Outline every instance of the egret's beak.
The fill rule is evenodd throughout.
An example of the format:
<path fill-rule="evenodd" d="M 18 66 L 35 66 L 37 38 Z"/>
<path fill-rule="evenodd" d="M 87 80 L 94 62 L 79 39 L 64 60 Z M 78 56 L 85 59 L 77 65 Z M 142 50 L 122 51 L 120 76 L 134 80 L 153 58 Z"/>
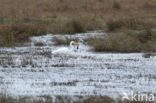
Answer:
<path fill-rule="evenodd" d="M 79 48 L 79 43 L 77 42 L 75 42 L 75 44 L 77 47 L 78 50 Z"/>

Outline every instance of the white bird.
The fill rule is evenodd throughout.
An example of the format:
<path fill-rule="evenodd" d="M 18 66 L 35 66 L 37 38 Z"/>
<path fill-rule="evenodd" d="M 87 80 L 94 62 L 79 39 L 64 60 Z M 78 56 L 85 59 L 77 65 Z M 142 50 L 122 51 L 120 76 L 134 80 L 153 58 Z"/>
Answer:
<path fill-rule="evenodd" d="M 77 51 L 79 49 L 79 45 L 78 42 L 72 41 L 70 43 L 70 47 L 63 47 L 56 50 L 52 51 L 52 54 L 70 54 Z"/>

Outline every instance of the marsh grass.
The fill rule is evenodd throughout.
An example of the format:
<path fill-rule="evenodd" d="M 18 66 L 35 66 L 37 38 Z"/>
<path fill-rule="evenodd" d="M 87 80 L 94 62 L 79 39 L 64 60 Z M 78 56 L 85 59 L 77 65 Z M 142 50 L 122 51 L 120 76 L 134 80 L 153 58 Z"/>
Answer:
<path fill-rule="evenodd" d="M 106 26 L 108 31 L 111 32 L 121 29 L 123 32 L 124 28 L 131 30 L 137 30 L 139 31 L 146 30 L 146 32 L 150 33 L 152 28 L 154 28 L 154 23 L 153 25 L 152 21 L 148 20 L 148 18 L 138 17 L 133 16 L 131 17 L 122 17 L 118 18 L 118 17 L 114 19 L 110 19 L 106 22 Z"/>
<path fill-rule="evenodd" d="M 1 26 L 0 31 L 0 46 L 13 46 L 23 42 L 29 41 L 29 37 L 32 36 L 37 36 L 46 34 L 46 32 L 45 28 L 42 27 L 37 24 L 33 24 L 19 23 L 13 23 L 9 24 Z"/>
<path fill-rule="evenodd" d="M 147 58 L 153 57 L 156 56 L 156 54 L 154 53 L 144 53 L 142 56 L 142 57 Z"/>
<path fill-rule="evenodd" d="M 86 29 L 81 20 L 71 20 L 67 23 L 66 23 L 64 28 L 65 28 L 64 32 L 68 34 L 81 33 L 86 32 Z M 69 28 L 66 28 L 67 27 Z"/>
<path fill-rule="evenodd" d="M 45 101 L 41 99 L 36 100 L 38 99 L 34 100 L 33 100 L 30 98 L 26 98 L 14 99 L 10 97 L 1 97 L 0 99 L 0 103 L 52 103 L 52 100 L 46 99 Z"/>
<path fill-rule="evenodd" d="M 123 28 L 127 28 L 131 30 L 142 30 L 143 24 L 146 25 L 151 24 L 153 29 L 156 27 L 156 20 L 155 16 L 156 6 L 156 1 L 152 0 L 148 1 L 149 0 L 52 0 L 54 1 L 48 0 L 23 0 L 25 1 L 17 0 L 1 0 L 0 7 L 0 46 L 15 46 L 19 42 L 24 42 L 28 41 L 30 36 L 43 35 L 47 33 L 59 34 L 71 34 L 84 32 L 90 30 L 106 30 L 106 29 L 110 32 L 116 32 L 116 30 L 121 30 L 121 33 Z"/>
<path fill-rule="evenodd" d="M 34 45 L 37 46 L 45 46 L 46 44 L 42 42 L 35 42 Z"/>
<path fill-rule="evenodd" d="M 117 33 L 109 34 L 102 38 L 91 38 L 93 37 L 88 38 L 85 40 L 88 44 L 92 46 L 94 50 L 100 52 L 105 52 L 103 51 L 108 52 L 108 51 L 111 52 L 151 52 L 149 51 L 154 52 L 156 52 L 156 40 L 154 38 L 154 33 L 150 32 L 151 33 L 146 32 L 146 30 L 142 32 L 136 33 L 138 32 L 126 30 L 125 32 L 121 33 Z"/>
<path fill-rule="evenodd" d="M 114 1 L 112 8 L 117 9 L 115 10 L 121 9 L 121 7 L 120 3 L 116 1 L 115 3 Z"/>
<path fill-rule="evenodd" d="M 78 41 L 78 39 L 76 38 L 70 38 L 68 37 L 60 39 L 61 38 L 55 37 L 51 40 L 53 41 L 55 45 L 69 45 L 71 41 Z"/>
<path fill-rule="evenodd" d="M 29 97 L 26 97 L 18 99 L 14 99 L 10 97 L 4 97 L 4 96 L 0 98 L 0 103 L 70 103 L 70 102 L 75 103 L 153 103 L 155 102 L 143 101 L 130 101 L 124 100 L 123 102 L 120 98 L 118 99 L 114 99 L 110 97 L 106 96 L 101 96 L 89 97 L 84 99 L 84 98 L 80 96 L 76 101 L 73 101 L 71 97 L 65 96 L 56 96 L 55 101 L 56 102 L 53 102 L 53 99 L 49 96 L 44 96 L 40 97 L 43 99 L 33 99 Z"/>
<path fill-rule="evenodd" d="M 70 34 L 86 32 L 86 30 L 91 30 L 96 26 L 89 26 L 87 22 L 91 23 L 91 24 L 93 23 L 91 22 L 96 23 L 97 18 L 93 22 L 92 20 L 92 18 L 84 17 L 82 18 L 69 19 L 62 21 L 65 18 L 57 19 L 59 18 L 44 20 L 38 20 L 30 19 L 30 22 L 28 18 L 27 22 L 22 20 L 21 20 L 18 22 L 10 22 L 6 24 L 0 25 L 0 45 L 1 47 L 12 46 L 17 46 L 17 44 L 27 42 L 31 36 L 37 36 L 44 35 L 48 33 L 66 34 Z M 101 24 L 99 24 L 99 27 L 101 27 Z"/>

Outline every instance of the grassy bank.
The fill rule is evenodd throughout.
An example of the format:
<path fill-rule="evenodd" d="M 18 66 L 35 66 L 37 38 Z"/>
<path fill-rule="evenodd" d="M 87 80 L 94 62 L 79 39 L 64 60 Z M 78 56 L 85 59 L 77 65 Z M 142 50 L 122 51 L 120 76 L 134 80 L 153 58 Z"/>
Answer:
<path fill-rule="evenodd" d="M 84 32 L 90 30 L 100 30 L 98 29 L 104 30 L 108 32 L 118 33 L 119 32 L 123 33 L 126 27 L 127 30 L 132 30 L 143 31 L 147 29 L 156 29 L 156 0 L 52 0 L 54 1 L 48 0 L 28 0 L 24 1 L 18 0 L 1 0 L 0 7 L 0 46 L 13 46 L 19 43 L 23 42 L 28 41 L 30 36 L 43 35 L 47 33 L 51 33 L 58 34 L 56 33 L 65 34 L 71 34 Z M 154 45 L 152 41 L 149 45 Z M 138 51 L 137 49 L 133 51 Z"/>

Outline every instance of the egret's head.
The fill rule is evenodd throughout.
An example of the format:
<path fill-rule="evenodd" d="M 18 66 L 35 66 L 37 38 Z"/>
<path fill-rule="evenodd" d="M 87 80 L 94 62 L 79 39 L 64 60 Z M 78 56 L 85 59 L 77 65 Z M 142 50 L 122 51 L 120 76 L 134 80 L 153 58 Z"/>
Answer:
<path fill-rule="evenodd" d="M 76 49 L 79 49 L 79 43 L 77 42 L 75 42 Z"/>
<path fill-rule="evenodd" d="M 70 47 L 73 49 L 79 49 L 79 43 L 74 41 L 71 41 L 70 43 Z"/>

